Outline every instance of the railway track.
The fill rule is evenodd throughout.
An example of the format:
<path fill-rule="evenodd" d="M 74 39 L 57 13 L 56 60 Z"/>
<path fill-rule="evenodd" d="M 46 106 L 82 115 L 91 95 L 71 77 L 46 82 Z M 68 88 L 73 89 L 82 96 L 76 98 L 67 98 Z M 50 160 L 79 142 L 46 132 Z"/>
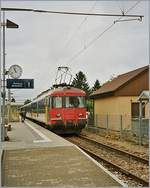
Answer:
<path fill-rule="evenodd" d="M 80 135 L 81 136 L 65 137 L 65 139 L 66 139 L 80 147 L 82 149 L 87 153 L 97 160 L 98 162 L 102 161 L 109 169 L 112 168 L 123 174 L 141 184 L 144 186 L 148 187 L 149 186 L 148 175 L 148 171 L 146 178 L 144 178 L 140 177 L 140 175 L 136 175 L 132 170 L 122 167 L 122 164 L 119 164 L 111 160 L 107 159 L 106 154 L 107 156 L 109 155 L 110 157 L 110 152 L 114 154 L 117 153 L 121 158 L 125 158 L 127 163 L 131 160 L 135 160 L 140 163 L 141 163 L 142 167 L 144 165 L 148 170 L 148 165 L 149 161 L 146 159 L 139 156 L 137 156 L 131 153 L 114 147 L 107 144 L 102 143 L 86 136 Z M 107 155 L 105 152 L 105 156 L 102 156 L 100 151 L 96 152 L 101 148 L 103 150 L 107 150 Z M 93 148 L 89 147 L 90 143 L 91 144 Z M 140 172 L 141 176 L 144 175 L 142 174 L 144 173 Z M 137 171 L 136 167 L 133 171 Z M 130 161 L 130 166 L 132 166 L 132 164 Z M 85 142 L 83 145 L 83 141 Z"/>
<path fill-rule="evenodd" d="M 108 166 L 120 172 L 133 179 L 144 186 L 148 186 L 149 185 L 148 176 L 148 160 L 141 157 L 139 157 L 133 154 L 105 144 L 99 142 L 90 138 L 84 136 L 74 137 L 76 136 L 67 138 L 66 139 L 72 142 L 77 145 L 86 152 L 98 161 L 102 161 L 103 162 Z M 143 178 L 144 170 L 147 172 L 147 176 Z"/>
<path fill-rule="evenodd" d="M 84 139 L 88 141 L 98 145 L 100 147 L 104 148 L 104 147 L 109 150 L 119 153 L 122 155 L 123 155 L 129 158 L 130 160 L 131 158 L 143 163 L 149 165 L 149 160 L 133 154 L 133 153 L 128 152 L 120 149 L 118 148 L 113 147 L 107 144 L 105 144 L 101 142 L 95 140 L 86 136 L 81 136 L 83 135 L 79 136 L 81 139 Z"/>

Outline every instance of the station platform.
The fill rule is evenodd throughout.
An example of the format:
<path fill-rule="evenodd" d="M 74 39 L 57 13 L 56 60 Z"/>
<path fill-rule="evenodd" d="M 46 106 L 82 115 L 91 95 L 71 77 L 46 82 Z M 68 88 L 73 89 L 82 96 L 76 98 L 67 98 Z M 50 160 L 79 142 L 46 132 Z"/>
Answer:
<path fill-rule="evenodd" d="M 118 187 L 125 186 L 121 181 L 100 165 L 93 159 L 76 146 L 55 134 L 44 128 L 28 120 L 23 123 L 20 122 L 16 123 L 12 123 L 12 130 L 8 132 L 10 140 L 3 143 L 2 166 L 2 186 L 11 187 L 24 186 L 28 187 L 33 186 L 40 187 L 45 186 L 52 187 L 50 186 L 57 187 L 109 187 L 113 186 Z"/>

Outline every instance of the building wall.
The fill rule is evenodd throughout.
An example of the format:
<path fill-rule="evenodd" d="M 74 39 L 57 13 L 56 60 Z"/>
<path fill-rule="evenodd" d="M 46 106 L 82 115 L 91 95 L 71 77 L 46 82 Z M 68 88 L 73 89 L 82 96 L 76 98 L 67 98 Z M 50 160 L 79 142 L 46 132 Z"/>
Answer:
<path fill-rule="evenodd" d="M 139 97 L 130 96 L 132 97 L 126 96 L 119 97 L 113 96 L 111 97 L 103 98 L 99 99 L 95 99 L 94 102 L 94 110 L 95 114 L 108 114 L 115 115 L 119 114 L 126 115 L 131 115 L 131 102 L 137 102 L 137 98 Z"/>
<path fill-rule="evenodd" d="M 131 103 L 133 102 L 137 102 L 138 97 L 132 96 L 121 96 L 119 97 L 114 96 L 110 97 L 104 98 L 94 100 L 94 112 L 97 126 L 101 127 L 106 128 L 106 123 L 108 120 L 108 125 L 110 129 L 117 130 L 121 129 L 120 125 L 121 123 L 119 122 L 122 122 L 122 128 L 125 129 L 130 129 L 131 127 Z M 146 105 L 146 111 L 145 109 L 146 118 L 148 118 L 148 105 Z"/>
<path fill-rule="evenodd" d="M 5 116 L 6 121 L 6 125 L 9 121 L 12 122 L 18 122 L 19 120 L 19 108 L 24 104 L 20 103 L 16 103 L 18 102 L 14 103 L 12 101 L 10 106 L 8 102 L 8 104 L 6 104 L 6 113 L 5 114 L 6 118 Z"/>
<path fill-rule="evenodd" d="M 115 92 L 115 96 L 139 96 L 143 90 L 149 90 L 149 71 L 148 69 L 146 70 L 136 77 L 130 81 L 125 84 L 127 85 L 122 85 L 124 86 L 119 88 L 121 89 L 119 89 Z"/>

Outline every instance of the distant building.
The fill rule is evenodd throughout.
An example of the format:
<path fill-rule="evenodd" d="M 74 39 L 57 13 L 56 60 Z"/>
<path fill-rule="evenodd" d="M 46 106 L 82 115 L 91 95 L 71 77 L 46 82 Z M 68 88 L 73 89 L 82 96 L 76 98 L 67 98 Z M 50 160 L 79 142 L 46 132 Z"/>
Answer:
<path fill-rule="evenodd" d="M 115 78 L 111 81 L 106 83 L 99 89 L 93 92 L 90 97 L 94 100 L 94 114 L 102 117 L 102 115 L 106 115 L 106 114 L 110 117 L 109 122 L 111 125 L 112 130 L 115 126 L 116 131 L 118 129 L 117 124 L 118 123 L 114 123 L 114 118 L 118 116 L 116 115 L 121 115 L 125 118 L 124 123 L 124 128 L 130 128 L 131 124 L 131 119 L 134 118 L 138 118 L 139 114 L 139 103 L 138 98 L 140 94 L 141 94 L 143 90 L 149 90 L 149 66 L 144 66 L 144 67 L 122 74 Z M 148 105 L 144 106 L 143 104 L 143 118 L 148 118 Z M 116 120 L 115 118 L 115 122 L 117 122 Z"/>
<path fill-rule="evenodd" d="M 10 121 L 11 122 L 15 122 L 19 121 L 19 109 L 22 105 L 23 106 L 24 103 L 22 102 L 11 102 L 10 105 L 8 101 L 7 100 L 6 107 L 6 122 Z"/>

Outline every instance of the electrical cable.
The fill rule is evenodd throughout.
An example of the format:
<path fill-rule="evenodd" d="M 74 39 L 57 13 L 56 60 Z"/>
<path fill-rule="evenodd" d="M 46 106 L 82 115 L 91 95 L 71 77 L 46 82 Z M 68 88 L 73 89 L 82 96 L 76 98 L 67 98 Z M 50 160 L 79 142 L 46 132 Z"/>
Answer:
<path fill-rule="evenodd" d="M 85 48 L 83 48 L 74 55 L 68 62 L 69 63 L 70 63 L 79 56 L 86 50 L 94 43 L 100 38 L 102 37 L 104 33 L 111 29 L 115 24 L 117 22 L 114 21 L 113 23 L 102 32 L 87 44 L 88 45 L 83 47 Z M 137 4 L 138 4 L 142 1 L 140 0 L 137 2 L 124 13 L 126 14 L 127 13 L 137 6 Z M 123 14 L 121 17 L 116 20 L 117 21 L 121 20 L 124 16 Z"/>
<path fill-rule="evenodd" d="M 74 32 L 68 40 L 62 49 L 62 51 L 67 48 L 65 47 L 69 45 L 68 44 L 72 41 L 72 37 L 73 38 L 75 34 L 87 20 L 88 16 L 84 17 L 83 19 Z M 90 13 L 95 7 L 97 2 L 97 0 L 93 5 L 88 12 Z M 56 63 L 57 65 L 59 64 L 57 64 L 60 59 L 60 56 Z"/>
<path fill-rule="evenodd" d="M 108 16 L 106 17 L 110 16 L 110 17 L 115 16 L 117 17 L 121 15 L 119 14 L 115 14 L 99 13 L 92 13 L 76 12 L 69 12 L 65 11 L 67 12 L 61 11 L 53 11 L 47 10 L 49 11 L 43 10 L 33 9 L 23 8 L 25 9 L 21 8 L 1 8 L 2 11 L 21 11 L 34 12 L 43 13 L 58 14 L 71 15 L 84 16 L 88 15 L 86 16 Z M 122 16 L 129 17 L 141 17 L 141 15 L 124 15 Z"/>

